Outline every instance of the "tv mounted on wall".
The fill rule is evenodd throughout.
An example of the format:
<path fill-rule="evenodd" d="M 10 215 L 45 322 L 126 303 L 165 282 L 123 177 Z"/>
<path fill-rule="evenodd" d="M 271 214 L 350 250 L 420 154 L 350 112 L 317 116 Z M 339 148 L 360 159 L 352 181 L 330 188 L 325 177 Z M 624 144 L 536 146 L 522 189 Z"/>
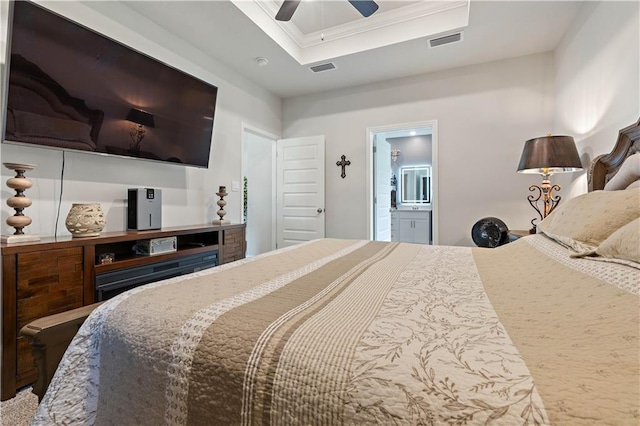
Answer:
<path fill-rule="evenodd" d="M 177 163 L 200 167 L 208 167 L 217 95 L 217 87 L 142 54 L 30 2 L 18 1 L 12 3 L 13 15 L 8 47 L 7 99 L 4 104 L 4 142 L 122 156 Z"/>

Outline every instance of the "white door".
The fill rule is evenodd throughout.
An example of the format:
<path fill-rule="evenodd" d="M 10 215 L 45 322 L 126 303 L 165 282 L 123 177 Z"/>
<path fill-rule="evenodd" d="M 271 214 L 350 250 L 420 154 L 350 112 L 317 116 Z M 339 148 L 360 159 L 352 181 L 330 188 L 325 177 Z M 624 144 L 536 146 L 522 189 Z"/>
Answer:
<path fill-rule="evenodd" d="M 246 257 L 252 257 L 271 250 L 275 248 L 275 229 L 272 225 L 275 220 L 275 213 L 276 209 L 275 202 L 276 195 L 275 186 L 275 173 L 276 167 L 275 154 L 276 138 L 264 135 L 248 129 L 244 129 L 243 148 L 243 185 L 246 190 L 245 206 L 246 240 Z"/>
<path fill-rule="evenodd" d="M 399 241 L 404 242 L 409 242 L 414 243 L 414 219 L 404 218 L 399 219 Z"/>
<path fill-rule="evenodd" d="M 422 219 L 413 219 L 413 242 L 420 244 L 430 244 L 429 225 L 430 222 L 429 217 L 430 213 L 426 213 L 428 214 Z"/>
<path fill-rule="evenodd" d="M 325 177 L 324 135 L 309 137 L 277 140 L 277 218 L 276 222 L 277 230 L 277 247 L 280 248 L 319 238 L 325 238 L 325 191 L 324 187 Z"/>
<path fill-rule="evenodd" d="M 375 210 L 374 233 L 376 241 L 391 241 L 391 219 L 390 215 L 391 201 L 390 193 L 391 189 L 390 181 L 391 175 L 391 167 L 390 144 L 385 140 L 376 136 L 374 143 L 374 186 L 375 190 L 374 205 Z"/>

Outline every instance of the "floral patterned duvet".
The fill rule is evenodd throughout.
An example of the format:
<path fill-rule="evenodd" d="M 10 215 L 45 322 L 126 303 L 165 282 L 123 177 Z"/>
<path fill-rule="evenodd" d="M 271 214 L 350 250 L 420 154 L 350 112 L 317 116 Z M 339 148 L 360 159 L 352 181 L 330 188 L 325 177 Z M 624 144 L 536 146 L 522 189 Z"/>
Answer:
<path fill-rule="evenodd" d="M 640 270 L 625 265 L 570 258 L 565 249 L 543 236 L 530 236 L 494 250 L 331 239 L 318 240 L 216 268 L 134 289 L 101 305 L 84 324 L 65 355 L 34 420 L 33 424 L 199 424 L 206 425 L 255 424 L 397 424 L 401 425 L 436 424 L 637 424 L 639 392 L 638 288 Z"/>

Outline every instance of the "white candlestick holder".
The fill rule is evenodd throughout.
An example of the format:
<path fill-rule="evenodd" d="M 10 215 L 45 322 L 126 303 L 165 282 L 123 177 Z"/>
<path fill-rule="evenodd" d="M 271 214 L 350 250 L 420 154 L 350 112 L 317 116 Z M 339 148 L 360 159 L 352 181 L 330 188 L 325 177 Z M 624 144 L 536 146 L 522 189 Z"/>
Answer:
<path fill-rule="evenodd" d="M 231 223 L 227 220 L 224 220 L 224 216 L 228 213 L 224 210 L 224 206 L 227 204 L 224 198 L 227 194 L 225 186 L 219 186 L 219 191 L 215 194 L 221 198 L 216 202 L 220 209 L 216 212 L 220 219 L 213 220 L 212 223 L 218 225 Z"/>

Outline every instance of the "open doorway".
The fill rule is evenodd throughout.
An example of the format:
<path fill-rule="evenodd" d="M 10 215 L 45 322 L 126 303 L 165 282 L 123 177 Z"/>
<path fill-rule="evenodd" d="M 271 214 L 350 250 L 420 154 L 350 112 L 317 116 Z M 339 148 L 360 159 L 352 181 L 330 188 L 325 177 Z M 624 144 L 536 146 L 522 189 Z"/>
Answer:
<path fill-rule="evenodd" d="M 276 146 L 277 136 L 253 127 L 243 124 L 243 147 L 242 154 L 243 192 L 243 220 L 246 224 L 246 241 L 247 245 L 246 256 L 251 257 L 275 249 L 276 245 L 276 182 L 275 178 L 276 164 Z"/>
<path fill-rule="evenodd" d="M 369 238 L 373 240 L 390 241 L 400 241 L 427 244 L 438 244 L 437 163 L 437 121 L 429 121 L 367 128 L 367 173 L 369 188 L 367 200 L 368 208 Z"/>
<path fill-rule="evenodd" d="M 243 149 L 242 147 L 243 199 L 243 221 L 246 225 L 246 256 L 250 257 L 276 249 L 318 238 L 324 238 L 325 233 L 324 211 L 325 207 L 324 170 L 325 159 L 324 135 L 283 139 L 243 123 L 242 130 Z"/>

